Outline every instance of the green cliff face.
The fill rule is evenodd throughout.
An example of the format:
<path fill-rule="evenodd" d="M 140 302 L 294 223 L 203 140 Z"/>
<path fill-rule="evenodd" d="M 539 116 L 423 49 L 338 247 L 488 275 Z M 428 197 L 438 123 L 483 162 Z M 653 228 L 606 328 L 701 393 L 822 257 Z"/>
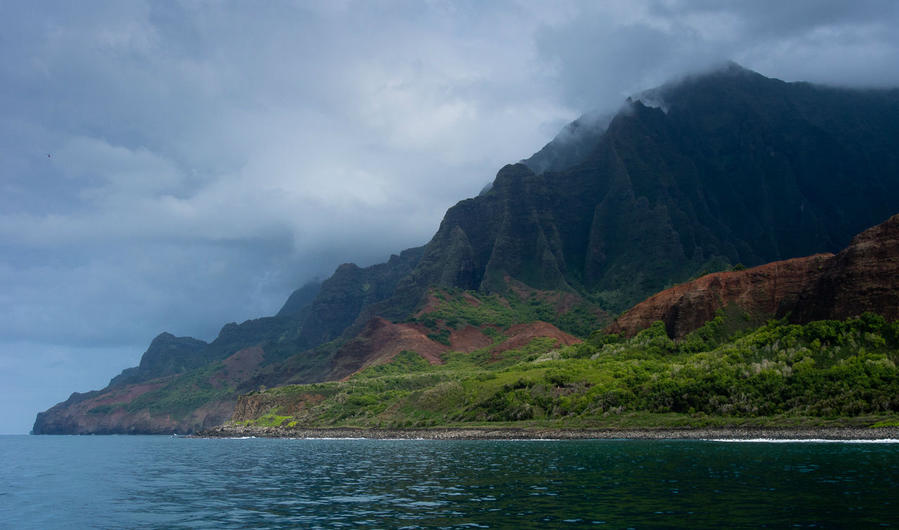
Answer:
<path fill-rule="evenodd" d="M 731 64 L 727 69 L 654 90 L 651 100 L 665 108 L 649 107 L 639 99 L 631 100 L 604 128 L 583 126 L 566 132 L 528 161 L 501 169 L 490 191 L 451 207 L 416 271 L 419 285 L 436 284 L 503 292 L 505 275 L 543 289 L 571 289 L 599 300 L 608 310 L 619 311 L 668 286 L 733 263 L 752 265 L 843 248 L 854 234 L 887 218 L 899 207 L 899 91 L 849 91 L 772 80 Z M 595 142 L 589 151 L 582 147 L 587 139 Z M 550 170 L 537 174 L 527 167 Z"/>
<path fill-rule="evenodd" d="M 321 289 L 321 282 L 317 281 L 312 281 L 295 290 L 289 297 L 276 316 L 283 317 L 297 317 L 301 319 L 306 318 L 309 307 L 311 303 L 319 293 Z"/>
<path fill-rule="evenodd" d="M 310 348 L 341 337 L 345 330 L 356 322 L 365 309 L 392 296 L 399 281 L 409 274 L 418 262 L 422 252 L 421 248 L 406 249 L 399 255 L 394 255 L 385 263 L 362 268 L 350 263 L 339 266 L 332 276 L 323 283 L 319 292 L 309 306 L 308 316 L 304 319 L 299 344 L 300 348 Z"/>
<path fill-rule="evenodd" d="M 139 366 L 127 369 L 110 381 L 110 386 L 122 385 L 136 383 L 183 372 L 203 366 L 211 360 L 204 354 L 208 343 L 189 337 L 177 337 L 165 332 L 154 338 L 146 352 L 142 356 Z"/>

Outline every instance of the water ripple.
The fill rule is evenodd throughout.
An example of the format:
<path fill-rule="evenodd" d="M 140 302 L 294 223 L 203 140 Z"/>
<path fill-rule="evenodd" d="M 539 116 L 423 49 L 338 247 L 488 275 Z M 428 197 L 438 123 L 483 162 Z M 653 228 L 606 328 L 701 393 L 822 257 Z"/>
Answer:
<path fill-rule="evenodd" d="M 892 495 L 899 483 L 899 447 L 894 444 L 723 444 L 715 442 L 615 441 L 528 442 L 367 440 L 213 440 L 155 437 L 0 437 L 0 457 L 9 464 L 0 469 L 0 521 L 12 527 L 175 528 L 266 527 L 328 528 L 350 526 L 422 528 L 482 528 L 607 525 L 611 527 L 660 526 L 791 526 L 857 527 L 893 523 L 896 507 Z"/>

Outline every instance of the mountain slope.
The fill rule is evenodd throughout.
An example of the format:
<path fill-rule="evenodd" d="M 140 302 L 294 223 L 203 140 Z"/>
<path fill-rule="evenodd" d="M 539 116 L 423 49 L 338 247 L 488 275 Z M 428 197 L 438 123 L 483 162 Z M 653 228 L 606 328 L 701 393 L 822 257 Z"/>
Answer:
<path fill-rule="evenodd" d="M 566 347 L 553 341 L 537 340 L 518 350 L 508 350 L 498 359 L 482 355 L 447 355 L 444 364 L 432 364 L 413 354 L 398 355 L 391 363 L 371 367 L 345 380 L 307 385 L 290 385 L 240 396 L 232 421 L 202 434 L 214 436 L 336 436 L 388 429 L 428 429 L 418 436 L 441 438 L 456 429 L 488 431 L 505 428 L 508 437 L 565 429 L 702 429 L 717 425 L 731 431 L 744 426 L 802 428 L 834 427 L 895 428 L 899 415 L 899 322 L 889 322 L 877 315 L 865 314 L 856 319 L 815 321 L 801 326 L 775 321 L 735 334 L 724 332 L 722 319 L 716 319 L 679 342 L 669 339 L 663 325 L 654 325 L 631 338 L 596 334 L 586 341 Z M 871 437 L 885 438 L 891 433 L 883 431 Z"/>

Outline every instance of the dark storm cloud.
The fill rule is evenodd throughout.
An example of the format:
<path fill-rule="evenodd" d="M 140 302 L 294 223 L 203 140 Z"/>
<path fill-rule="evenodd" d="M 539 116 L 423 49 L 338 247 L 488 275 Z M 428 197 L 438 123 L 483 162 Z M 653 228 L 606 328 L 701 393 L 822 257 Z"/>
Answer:
<path fill-rule="evenodd" d="M 78 391 L 101 386 L 120 369 L 135 363 L 153 335 L 164 330 L 211 340 L 223 323 L 274 313 L 293 288 L 312 277 L 328 275 L 340 262 L 374 263 L 406 247 L 426 243 L 450 204 L 477 193 L 501 165 L 533 154 L 567 122 L 588 109 L 616 109 L 626 95 L 729 58 L 768 75 L 842 84 L 897 84 L 896 4 L 892 2 L 503 2 L 42 2 L 0 2 L 0 253 L 0 367 L 5 371 L 2 431 L 22 432 L 35 411 Z"/>
<path fill-rule="evenodd" d="M 891 18 L 896 16 L 899 6 L 891 0 L 861 0 L 850 2 L 839 0 L 796 0 L 792 1 L 764 0 L 749 2 L 734 0 L 683 0 L 667 1 L 661 0 L 650 3 L 650 10 L 655 15 L 672 19 L 685 19 L 698 16 L 715 17 L 728 22 L 741 33 L 734 36 L 750 40 L 762 40 L 774 37 L 792 38 L 812 29 L 831 27 L 835 28 L 888 24 Z"/>
<path fill-rule="evenodd" d="M 899 34 L 894 29 L 899 16 L 899 3 L 887 0 L 854 2 L 808 0 L 743 2 L 659 0 L 643 3 L 581 4 L 579 15 L 559 24 L 545 26 L 536 33 L 540 56 L 556 66 L 557 79 L 568 103 L 580 107 L 616 105 L 624 96 L 659 84 L 685 73 L 703 70 L 732 59 L 768 76 L 848 86 L 893 86 L 899 84 Z"/>

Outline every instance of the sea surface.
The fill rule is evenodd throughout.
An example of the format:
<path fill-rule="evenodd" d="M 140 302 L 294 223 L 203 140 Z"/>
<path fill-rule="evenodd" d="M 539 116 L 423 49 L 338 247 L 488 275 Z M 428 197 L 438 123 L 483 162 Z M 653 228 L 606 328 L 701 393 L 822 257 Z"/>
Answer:
<path fill-rule="evenodd" d="M 675 527 L 779 527 L 854 528 L 899 525 L 899 443 L 796 443 L 693 441 L 511 441 L 200 439 L 154 436 L 0 436 L 0 528 L 154 528 L 289 527 L 293 528 L 388 527 L 530 528 L 598 526 L 612 528 Z"/>

